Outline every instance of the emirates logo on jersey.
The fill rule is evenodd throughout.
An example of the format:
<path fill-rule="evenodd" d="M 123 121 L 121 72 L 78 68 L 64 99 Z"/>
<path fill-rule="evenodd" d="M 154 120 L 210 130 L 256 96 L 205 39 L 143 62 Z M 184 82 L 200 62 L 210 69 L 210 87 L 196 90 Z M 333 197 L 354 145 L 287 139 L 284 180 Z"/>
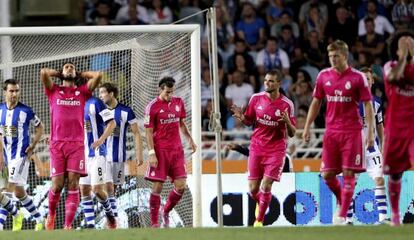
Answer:
<path fill-rule="evenodd" d="M 347 81 L 345 85 L 345 89 L 349 90 L 350 88 L 351 90 L 352 85 L 351 87 L 351 82 L 349 81 Z"/>

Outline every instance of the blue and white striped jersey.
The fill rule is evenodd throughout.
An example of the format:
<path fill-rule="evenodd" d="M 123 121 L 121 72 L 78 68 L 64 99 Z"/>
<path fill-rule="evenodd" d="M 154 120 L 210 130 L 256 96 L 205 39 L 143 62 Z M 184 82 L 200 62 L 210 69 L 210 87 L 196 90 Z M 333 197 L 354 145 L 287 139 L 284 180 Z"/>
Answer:
<path fill-rule="evenodd" d="M 30 144 L 30 136 L 29 131 L 30 125 L 34 125 L 36 128 L 41 123 L 40 119 L 34 113 L 31 108 L 19 102 L 14 109 L 8 109 L 6 103 L 2 103 L 0 107 L 0 133 L 3 138 L 4 148 L 3 152 L 4 158 L 6 163 L 15 159 L 26 157 L 25 151 Z"/>
<path fill-rule="evenodd" d="M 102 156 L 106 156 L 107 152 L 106 146 L 107 145 L 103 144 L 94 151 L 91 147 L 92 143 L 98 140 L 103 133 L 105 129 L 105 123 L 113 119 L 113 112 L 106 108 L 105 104 L 101 100 L 97 98 L 92 96 L 88 100 L 85 105 L 84 117 L 85 125 L 85 145 L 86 155 L 89 157 Z"/>
<path fill-rule="evenodd" d="M 119 162 L 124 162 L 126 159 L 126 135 L 128 126 L 137 122 L 135 115 L 132 109 L 129 107 L 118 102 L 118 105 L 113 109 L 110 110 L 113 111 L 114 118 L 116 122 L 116 127 L 113 132 L 111 136 L 108 137 L 107 142 L 107 151 L 108 149 L 107 159 L 108 161 Z"/>
<path fill-rule="evenodd" d="M 374 110 L 375 120 L 375 124 L 377 125 L 383 123 L 383 116 L 382 111 L 381 100 L 377 97 L 374 96 L 372 101 Z M 360 103 L 359 106 L 360 116 L 362 117 L 363 121 L 363 128 L 364 134 L 366 137 L 367 133 L 367 125 L 365 119 L 365 108 L 363 103 Z M 379 139 L 377 131 L 375 126 L 374 130 L 375 128 L 374 134 L 376 145 L 379 146 Z"/>

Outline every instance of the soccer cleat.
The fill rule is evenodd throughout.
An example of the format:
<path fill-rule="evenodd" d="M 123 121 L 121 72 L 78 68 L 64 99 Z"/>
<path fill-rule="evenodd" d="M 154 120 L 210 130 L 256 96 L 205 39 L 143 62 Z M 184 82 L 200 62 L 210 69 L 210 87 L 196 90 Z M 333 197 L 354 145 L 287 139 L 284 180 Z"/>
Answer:
<path fill-rule="evenodd" d="M 169 222 L 170 218 L 169 220 L 169 214 L 163 211 L 162 213 L 163 223 L 164 228 L 169 228 L 170 220 Z"/>
<path fill-rule="evenodd" d="M 395 215 L 393 214 L 391 221 L 391 226 L 399 226 L 401 225 L 400 216 L 399 214 L 395 214 Z"/>
<path fill-rule="evenodd" d="M 158 224 L 153 224 L 152 223 L 151 228 L 160 228 L 160 225 Z"/>
<path fill-rule="evenodd" d="M 347 225 L 347 221 L 346 221 L 345 217 L 336 216 L 333 221 L 333 225 L 340 226 L 342 226 Z"/>
<path fill-rule="evenodd" d="M 253 225 L 253 227 L 256 227 L 254 228 L 258 227 L 261 228 L 259 227 L 263 227 L 263 222 L 258 221 L 256 220 Z"/>
<path fill-rule="evenodd" d="M 391 225 L 391 219 L 390 218 L 386 218 L 383 220 L 378 222 L 379 225 Z"/>
<path fill-rule="evenodd" d="M 24 215 L 22 211 L 19 211 L 16 216 L 13 216 L 13 224 L 12 231 L 20 231 L 22 228 L 23 223 Z"/>
<path fill-rule="evenodd" d="M 116 229 L 117 227 L 117 222 L 115 217 L 111 215 L 107 215 L 107 218 L 106 225 L 108 229 Z"/>
<path fill-rule="evenodd" d="M 64 226 L 64 230 L 72 230 L 73 229 L 72 225 L 68 225 L 70 226 Z"/>
<path fill-rule="evenodd" d="M 54 230 L 55 216 L 48 215 L 47 219 L 46 217 L 45 225 L 45 229 L 48 230 Z"/>
<path fill-rule="evenodd" d="M 40 223 L 36 223 L 35 227 L 35 231 L 39 231 L 43 230 L 44 226 L 42 225 L 44 225 L 43 222 L 38 222 Z"/>

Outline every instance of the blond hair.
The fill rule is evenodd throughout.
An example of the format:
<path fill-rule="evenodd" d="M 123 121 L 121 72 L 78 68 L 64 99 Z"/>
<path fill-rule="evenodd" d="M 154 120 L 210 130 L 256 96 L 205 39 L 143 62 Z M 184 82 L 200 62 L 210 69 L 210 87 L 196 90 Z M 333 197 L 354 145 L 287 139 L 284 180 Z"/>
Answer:
<path fill-rule="evenodd" d="M 327 50 L 328 52 L 335 51 L 339 51 L 345 55 L 347 56 L 348 54 L 348 46 L 344 41 L 340 40 L 336 40 L 327 46 Z"/>

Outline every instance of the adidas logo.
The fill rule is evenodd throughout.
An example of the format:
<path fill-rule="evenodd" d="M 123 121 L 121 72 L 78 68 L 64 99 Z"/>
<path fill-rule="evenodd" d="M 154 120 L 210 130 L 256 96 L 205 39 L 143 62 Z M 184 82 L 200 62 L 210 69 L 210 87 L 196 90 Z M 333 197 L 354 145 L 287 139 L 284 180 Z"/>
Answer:
<path fill-rule="evenodd" d="M 260 106 L 256 109 L 261 110 L 264 108 L 261 106 Z"/>
<path fill-rule="evenodd" d="M 331 86 L 331 82 L 329 81 L 328 81 L 324 84 L 327 86 Z"/>
<path fill-rule="evenodd" d="M 64 92 L 63 91 L 59 91 L 60 94 L 64 94 Z"/>
<path fill-rule="evenodd" d="M 161 108 L 160 113 L 163 113 L 165 111 L 162 109 Z"/>

